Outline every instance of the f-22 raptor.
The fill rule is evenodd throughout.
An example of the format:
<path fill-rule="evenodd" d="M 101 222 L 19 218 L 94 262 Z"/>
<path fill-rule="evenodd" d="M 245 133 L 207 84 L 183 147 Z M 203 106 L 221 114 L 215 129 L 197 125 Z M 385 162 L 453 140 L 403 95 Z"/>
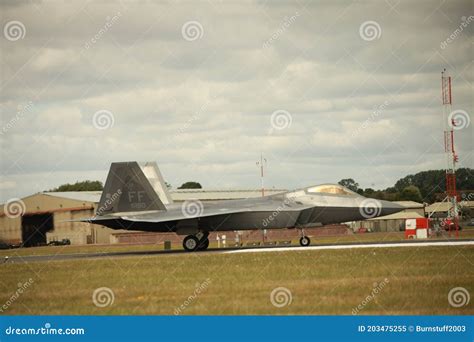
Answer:
<path fill-rule="evenodd" d="M 96 213 L 95 217 L 79 220 L 116 229 L 156 232 L 174 232 L 179 235 L 185 235 L 183 246 L 186 251 L 206 250 L 209 245 L 209 232 L 217 231 L 254 230 L 291 228 L 300 230 L 300 244 L 305 247 L 311 243 L 310 238 L 304 233 L 304 228 L 330 224 L 362 220 L 395 213 L 405 209 L 401 206 L 391 202 L 366 198 L 338 184 L 324 184 L 257 198 L 231 200 L 211 201 L 188 200 L 182 203 L 174 203 L 169 193 L 162 176 L 155 162 L 140 163 L 134 162 L 112 162 Z"/>

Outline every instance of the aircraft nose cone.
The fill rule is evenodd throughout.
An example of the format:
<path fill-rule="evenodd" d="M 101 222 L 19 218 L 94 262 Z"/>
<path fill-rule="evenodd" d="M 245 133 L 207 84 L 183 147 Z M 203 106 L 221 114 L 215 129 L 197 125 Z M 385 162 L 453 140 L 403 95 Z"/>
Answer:
<path fill-rule="evenodd" d="M 383 216 L 393 214 L 404 210 L 405 208 L 403 206 L 393 202 L 387 201 L 382 200 L 381 203 L 382 204 L 381 211 L 381 215 L 379 216 Z"/>

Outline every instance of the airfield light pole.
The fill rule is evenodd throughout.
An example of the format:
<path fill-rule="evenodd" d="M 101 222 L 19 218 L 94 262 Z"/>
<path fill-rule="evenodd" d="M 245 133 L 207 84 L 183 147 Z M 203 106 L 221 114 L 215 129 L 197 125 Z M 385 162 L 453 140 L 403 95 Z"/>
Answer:
<path fill-rule="evenodd" d="M 260 167 L 261 183 L 261 189 L 262 197 L 266 196 L 265 195 L 264 186 L 264 168 L 267 162 L 265 158 L 263 158 L 263 154 L 261 154 L 261 156 L 260 161 L 256 162 L 256 165 Z"/>
<path fill-rule="evenodd" d="M 451 77 L 446 75 L 446 68 L 441 73 L 442 99 L 443 108 L 444 132 L 444 140 L 446 160 L 446 200 L 448 204 L 448 208 L 446 224 L 448 225 L 449 234 L 451 234 L 451 230 L 455 230 L 456 238 L 459 233 L 459 221 L 458 198 L 456 187 L 456 177 L 455 173 L 456 169 L 456 164 L 458 161 L 458 157 L 455 151 L 454 144 L 454 127 L 456 126 L 456 122 L 454 118 L 450 117 L 452 101 L 451 82 Z"/>
<path fill-rule="evenodd" d="M 256 165 L 260 167 L 261 185 L 261 193 L 263 198 L 265 196 L 264 183 L 264 167 L 266 166 L 266 162 L 267 162 L 265 158 L 263 158 L 263 154 L 261 153 L 260 159 L 261 160 L 256 162 Z M 267 232 L 266 229 L 263 229 L 262 232 L 262 241 L 264 244 L 266 240 L 266 236 Z"/>

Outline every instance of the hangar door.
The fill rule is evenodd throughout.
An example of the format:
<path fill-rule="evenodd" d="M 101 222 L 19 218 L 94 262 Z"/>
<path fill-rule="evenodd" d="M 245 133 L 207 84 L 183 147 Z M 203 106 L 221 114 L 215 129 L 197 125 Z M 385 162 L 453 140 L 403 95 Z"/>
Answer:
<path fill-rule="evenodd" d="M 37 215 L 27 215 L 22 217 L 22 236 L 23 246 L 28 247 L 42 245 L 46 244 L 46 232 L 53 230 L 53 214 L 39 214 Z"/>

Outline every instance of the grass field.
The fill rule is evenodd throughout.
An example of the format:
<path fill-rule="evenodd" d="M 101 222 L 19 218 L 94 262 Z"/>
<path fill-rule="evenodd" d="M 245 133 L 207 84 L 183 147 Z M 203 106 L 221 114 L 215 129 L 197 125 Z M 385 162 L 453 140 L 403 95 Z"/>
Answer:
<path fill-rule="evenodd" d="M 448 293 L 452 288 L 463 287 L 471 293 L 474 289 L 474 247 L 414 247 L 375 249 L 276 252 L 268 253 L 216 254 L 197 253 L 74 260 L 62 261 L 0 264 L 0 304 L 1 314 L 91 314 L 95 315 L 122 314 L 264 314 L 277 315 L 300 314 L 406 314 L 474 314 L 473 302 L 457 309 L 448 303 Z M 92 298 L 95 290 L 106 286 L 113 293 L 114 301 L 104 308 L 95 305 Z M 274 300 L 277 306 L 272 304 L 271 295 L 273 289 L 286 288 Z M 18 294 L 17 288 L 31 278 L 32 282 Z"/>

